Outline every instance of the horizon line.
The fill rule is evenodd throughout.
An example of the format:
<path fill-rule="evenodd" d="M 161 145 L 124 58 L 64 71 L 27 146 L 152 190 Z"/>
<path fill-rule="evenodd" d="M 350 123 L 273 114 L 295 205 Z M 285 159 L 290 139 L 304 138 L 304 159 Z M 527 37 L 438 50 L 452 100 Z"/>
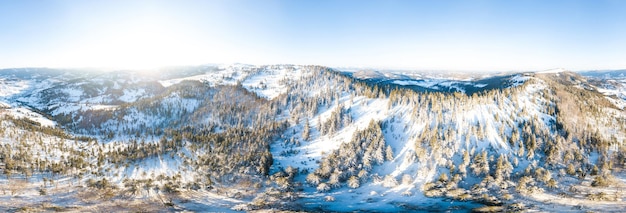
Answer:
<path fill-rule="evenodd" d="M 431 72 L 538 72 L 559 69 L 574 72 L 613 71 L 626 70 L 626 68 L 580 69 L 571 69 L 560 67 L 556 67 L 544 69 L 463 69 L 431 68 L 399 67 L 387 66 L 348 65 L 341 65 L 337 66 L 316 64 L 277 63 L 245 63 L 235 62 L 233 63 L 205 63 L 197 64 L 175 65 L 168 65 L 144 67 L 126 67 L 104 66 L 44 66 L 0 67 L 0 70 L 21 69 L 57 69 L 80 70 L 118 71 L 147 71 L 172 68 L 189 67 L 214 66 L 228 66 L 237 65 L 260 66 L 282 65 L 305 66 L 322 66 L 342 70 L 365 70 L 388 71 L 408 71 Z"/>

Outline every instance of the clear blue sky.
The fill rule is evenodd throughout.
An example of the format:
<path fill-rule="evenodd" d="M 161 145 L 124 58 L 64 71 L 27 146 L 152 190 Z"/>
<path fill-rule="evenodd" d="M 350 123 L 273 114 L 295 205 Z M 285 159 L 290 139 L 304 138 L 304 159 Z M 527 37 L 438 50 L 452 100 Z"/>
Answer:
<path fill-rule="evenodd" d="M 191 65 L 207 63 L 232 63 L 271 64 L 275 63 L 314 64 L 333 66 L 357 66 L 449 70 L 540 70 L 561 67 L 573 70 L 626 68 L 626 1 L 617 0 L 609 1 L 598 0 L 580 1 L 573 0 L 465 1 L 429 0 L 393 1 L 344 0 L 326 1 L 291 0 L 287 1 L 259 0 L 242 1 L 236 0 L 161 1 L 69 0 L 62 1 L 42 0 L 0 0 L 0 67 L 123 67 L 134 68 L 167 65 Z"/>

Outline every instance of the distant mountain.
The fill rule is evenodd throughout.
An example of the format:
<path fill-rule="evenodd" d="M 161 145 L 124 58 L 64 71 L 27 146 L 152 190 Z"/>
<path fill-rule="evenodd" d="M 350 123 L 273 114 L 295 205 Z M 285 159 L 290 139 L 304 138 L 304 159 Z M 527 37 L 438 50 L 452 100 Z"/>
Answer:
<path fill-rule="evenodd" d="M 399 89 L 403 88 L 410 89 L 420 92 L 458 92 L 470 95 L 480 92 L 510 87 L 518 83 L 524 83 L 519 81 L 519 74 L 491 75 L 474 76 L 466 73 L 462 73 L 447 75 L 434 75 L 431 73 L 408 72 L 392 73 L 384 73 L 380 71 L 364 70 L 359 71 L 341 72 L 345 75 L 359 80 L 362 80 L 372 85 L 382 86 L 388 88 Z"/>
<path fill-rule="evenodd" d="M 626 70 L 604 70 L 600 71 L 587 71 L 577 72 L 580 74 L 587 77 L 599 78 L 608 79 L 621 79 L 626 78 Z"/>

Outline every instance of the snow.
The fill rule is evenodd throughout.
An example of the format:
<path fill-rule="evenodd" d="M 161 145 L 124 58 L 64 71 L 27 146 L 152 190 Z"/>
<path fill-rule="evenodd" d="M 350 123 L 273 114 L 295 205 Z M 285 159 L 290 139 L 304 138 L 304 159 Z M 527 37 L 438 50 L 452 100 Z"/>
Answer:
<path fill-rule="evenodd" d="M 60 90 L 64 93 L 65 93 L 67 99 L 66 100 L 70 102 L 79 102 L 81 99 L 82 94 L 83 96 L 83 91 L 79 89 L 75 88 L 66 88 L 62 90 Z"/>
<path fill-rule="evenodd" d="M 396 186 L 386 187 L 379 181 L 363 182 L 360 188 L 350 189 L 345 186 L 326 193 L 318 193 L 313 187 L 305 186 L 302 207 L 319 211 L 408 211 L 406 204 L 422 210 L 438 210 L 458 207 L 463 210 L 469 210 L 480 205 L 475 203 L 451 201 L 440 198 L 425 198 L 420 187 L 433 179 L 439 174 L 447 171 L 442 169 L 447 164 L 458 165 L 462 162 L 457 155 L 464 150 L 475 149 L 479 152 L 487 149 L 491 153 L 504 154 L 516 151 L 498 131 L 502 128 L 508 136 L 524 121 L 537 117 L 548 126 L 555 119 L 543 112 L 540 106 L 547 102 L 541 94 L 546 88 L 541 81 L 528 75 L 518 74 L 509 79 L 514 86 L 524 86 L 520 92 L 502 100 L 478 97 L 469 99 L 469 103 L 453 106 L 443 106 L 442 119 L 445 123 L 442 128 L 456 133 L 453 138 L 441 142 L 444 151 L 434 151 L 429 149 L 424 161 L 415 158 L 415 141 L 423 131 L 438 125 L 436 113 L 409 101 L 391 107 L 389 98 L 378 99 L 346 93 L 340 94 L 338 100 L 320 107 L 319 112 L 309 119 L 311 130 L 311 139 L 307 141 L 302 140 L 302 121 L 298 124 L 293 123 L 285 133 L 288 137 L 293 136 L 301 142 L 299 146 L 288 144 L 282 139 L 278 139 L 270 147 L 274 160 L 272 171 L 291 166 L 312 171 L 318 167 L 317 162 L 346 142 L 350 141 L 356 131 L 366 128 L 372 120 L 385 123 L 383 130 L 386 143 L 394 152 L 393 159 L 373 168 L 371 174 L 382 176 L 389 175 L 399 181 L 403 175 L 410 175 L 412 179 L 409 184 L 400 183 Z M 213 85 L 234 85 L 240 83 L 246 89 L 266 99 L 273 99 L 288 92 L 289 85 L 310 75 L 308 71 L 298 66 L 264 66 L 230 65 L 199 75 L 157 81 L 166 88 L 184 81 L 198 81 Z M 124 178 L 143 179 L 181 174 L 183 183 L 194 180 L 194 172 L 184 166 L 183 159 L 192 158 L 195 154 L 184 148 L 175 155 L 154 156 L 132 162 L 125 166 L 105 165 L 107 173 L 116 184 L 121 184 Z M 18 81 L 0 85 L 8 89 L 1 91 L 0 106 L 0 112 L 19 118 L 26 117 L 45 126 L 57 126 L 54 122 L 26 107 L 10 102 L 11 96 L 44 87 L 35 87 L 30 81 Z M 57 102 L 44 106 L 53 110 L 52 115 L 90 109 L 95 110 L 116 110 L 121 106 L 105 104 L 109 97 L 99 96 L 82 100 L 83 92 L 78 88 L 69 87 L 62 90 L 67 100 L 75 103 Z M 229 211 L 233 206 L 248 202 L 247 198 L 239 200 L 203 190 L 181 193 L 192 202 L 176 204 L 197 211 L 206 210 L 207 206 L 220 211 Z M 155 116 L 134 107 L 120 120 L 111 120 L 103 125 L 108 128 L 135 129 L 158 124 L 168 118 Z M 413 85 L 436 89 L 446 87 L 464 91 L 462 85 L 483 88 L 488 84 L 477 84 L 470 81 L 456 81 L 446 79 L 402 79 L 390 81 L 395 84 L 406 86 Z M 320 135 L 316 127 L 319 121 L 325 122 L 340 105 L 350 110 L 353 122 L 330 135 Z M 158 100 L 163 108 L 194 111 L 203 103 L 199 100 L 179 97 L 175 92 Z M 549 193 L 537 193 L 528 198 L 544 202 L 564 205 L 578 200 L 561 199 Z M 118 100 L 129 103 L 136 101 L 148 94 L 144 89 L 125 89 Z M 104 150 L 123 148 L 128 138 L 117 136 L 110 142 Z M 480 139 L 469 133 L 474 126 L 481 126 L 484 137 Z M 605 89 L 600 91 L 606 94 L 626 95 L 621 91 Z M 26 103 L 40 103 L 36 96 L 29 96 Z M 622 106 L 626 105 L 624 99 L 611 99 Z M 335 202 L 324 201 L 325 196 L 334 196 Z M 520 165 L 528 165 L 531 161 L 521 159 Z M 282 154 L 291 150 L 297 150 L 296 154 Z M 299 175 L 296 180 L 302 182 L 305 175 Z M 46 146 L 54 139 L 43 139 Z M 112 88 L 122 88 L 116 81 Z M 401 195 L 405 192 L 412 192 L 410 196 Z M 157 140 L 147 138 L 147 142 L 153 142 Z M 2 143 L 9 143 L 9 139 L 3 139 Z M 396 75 L 382 74 L 387 78 Z M 305 95 L 316 91 L 304 91 Z M 62 143 L 72 144 L 73 140 Z M 614 203 L 601 203 L 608 206 Z M 82 147 L 70 145 L 77 149 Z"/>
<path fill-rule="evenodd" d="M 522 74 L 518 74 L 514 76 L 510 79 L 512 86 L 512 87 L 516 87 L 521 85 L 525 82 L 531 78 L 528 76 L 523 76 Z"/>
<path fill-rule="evenodd" d="M 177 84 L 183 81 L 198 81 L 206 83 L 212 86 L 221 85 L 235 85 L 240 82 L 244 88 L 255 93 L 259 96 L 268 99 L 272 99 L 282 94 L 286 93 L 287 84 L 302 78 L 310 74 L 306 72 L 298 66 L 284 66 L 280 65 L 274 66 L 257 66 L 234 64 L 235 65 L 223 66 L 215 71 L 211 71 L 201 75 L 158 81 L 162 86 L 167 87 Z"/>
<path fill-rule="evenodd" d="M 253 92 L 260 96 L 268 99 L 272 99 L 278 96 L 287 92 L 287 85 L 285 84 L 291 83 L 304 77 L 310 74 L 296 66 L 291 68 L 283 67 L 275 67 L 278 69 L 262 69 L 260 72 L 252 74 L 245 79 L 242 83 L 242 86 L 248 90 Z"/>
<path fill-rule="evenodd" d="M 175 84 L 177 84 L 183 81 L 199 81 L 207 83 L 211 85 L 235 85 L 245 77 L 247 72 L 254 67 L 246 67 L 246 69 L 237 69 L 238 66 L 232 65 L 233 66 L 223 67 L 216 71 L 209 71 L 204 74 L 186 77 L 166 80 L 162 80 L 158 81 L 163 87 L 169 87 Z"/>
<path fill-rule="evenodd" d="M 551 69 L 537 72 L 535 73 L 544 74 L 554 74 L 568 71 L 563 68 L 554 68 L 556 69 Z"/>
<path fill-rule="evenodd" d="M 176 109 L 183 109 L 189 112 L 193 111 L 200 106 L 201 102 L 200 100 L 188 98 L 182 98 L 176 94 L 172 94 L 172 95 L 163 99 L 161 103 L 165 108 Z"/>
<path fill-rule="evenodd" d="M 350 189 L 345 186 L 332 190 L 328 193 L 318 193 L 313 187 L 305 188 L 306 194 L 311 194 L 303 199 L 312 206 L 321 205 L 325 206 L 324 210 L 333 211 L 377 210 L 402 211 L 396 204 L 401 203 L 419 204 L 436 206 L 447 204 L 436 199 L 423 197 L 420 186 L 434 179 L 439 172 L 442 165 L 460 165 L 463 159 L 456 157 L 446 157 L 446 153 L 460 153 L 464 150 L 475 149 L 479 152 L 483 150 L 492 150 L 499 155 L 513 152 L 515 147 L 510 147 L 507 139 L 500 136 L 499 130 L 503 127 L 508 136 L 513 129 L 518 129 L 518 123 L 536 117 L 543 121 L 543 125 L 550 125 L 554 118 L 542 112 L 540 105 L 546 102 L 541 94 L 545 87 L 539 79 L 532 84 L 527 84 L 519 94 L 500 103 L 495 102 L 491 99 L 481 98 L 450 113 L 444 113 L 443 118 L 457 134 L 457 138 L 442 142 L 441 146 L 447 150 L 440 155 L 432 152 L 423 157 L 425 162 L 415 159 L 414 141 L 428 125 L 435 125 L 432 112 L 422 111 L 413 116 L 411 112 L 414 108 L 414 104 L 399 104 L 389 109 L 389 99 L 372 99 L 360 96 L 351 97 L 347 94 L 342 95 L 337 102 L 321 107 L 320 113 L 309 119 L 309 126 L 315 127 L 320 119 L 323 123 L 337 107 L 339 102 L 349 110 L 354 122 L 331 135 L 321 136 L 315 128 L 311 128 L 311 139 L 307 141 L 300 140 L 301 146 L 287 145 L 281 140 L 275 142 L 271 147 L 275 163 L 272 167 L 273 171 L 290 166 L 314 172 L 318 166 L 317 162 L 344 143 L 350 141 L 355 131 L 366 128 L 371 120 L 385 122 L 384 133 L 386 144 L 392 147 L 394 159 L 374 168 L 371 172 L 382 177 L 390 175 L 399 181 L 406 173 L 412 177 L 411 184 L 399 184 L 393 187 L 383 187 L 381 182 L 364 182 L 358 189 Z M 486 85 L 467 82 L 412 80 L 394 80 L 394 84 L 431 86 L 435 84 L 451 87 L 458 83 L 481 87 Z M 484 138 L 480 139 L 470 133 L 470 128 L 481 123 Z M 532 77 L 517 75 L 510 80 L 522 86 Z M 294 136 L 298 138 L 302 131 L 302 124 L 293 127 L 285 132 L 295 132 Z M 334 202 L 323 201 L 327 194 L 335 198 Z M 470 208 L 474 204 L 462 202 L 458 204 Z M 409 190 L 414 195 L 406 197 L 401 194 Z M 528 161 L 521 159 L 519 165 L 527 165 Z M 292 150 L 294 154 L 284 155 L 284 152 Z M 466 144 L 465 135 L 471 136 Z M 526 111 L 524 115 L 519 112 Z"/>
<path fill-rule="evenodd" d="M 20 93 L 23 92 L 30 87 L 31 81 L 12 79 L 0 79 L 0 98 L 8 98 L 12 96 Z"/>
<path fill-rule="evenodd" d="M 179 157 L 171 158 L 167 156 L 151 157 L 144 159 L 132 166 L 126 167 L 124 168 L 123 177 L 126 178 L 130 178 L 139 180 L 151 178 L 155 179 L 161 175 L 170 176 L 174 176 L 177 172 L 181 171 L 182 159 L 178 158 Z M 124 179 L 121 176 L 120 180 Z"/>
<path fill-rule="evenodd" d="M 421 81 L 415 80 L 393 80 L 392 83 L 404 86 L 411 85 L 419 86 L 427 88 L 435 88 L 433 87 L 442 81 L 430 80 L 419 80 Z"/>
<path fill-rule="evenodd" d="M 281 167 L 286 167 L 290 165 L 304 169 L 315 169 L 317 166 L 314 162 L 320 159 L 331 151 L 336 149 L 344 142 L 350 141 L 355 130 L 365 128 L 373 118 L 383 119 L 383 116 L 380 111 L 386 103 L 380 100 L 368 99 L 361 97 L 357 97 L 354 101 L 357 106 L 351 109 L 353 115 L 357 118 L 351 126 L 343 129 L 331 136 L 320 136 L 318 131 L 311 133 L 318 136 L 315 140 L 304 141 L 300 147 L 286 147 L 277 145 L 272 147 L 272 153 L 274 157 L 275 165 Z M 324 122 L 329 118 L 331 114 L 337 106 L 337 104 L 328 107 L 326 111 L 319 114 L 319 118 Z M 299 155 L 282 156 L 281 153 L 290 149 L 298 150 Z M 313 118 L 309 120 L 311 128 L 318 125 L 318 120 Z M 361 103 L 367 104 L 367 106 L 361 107 Z M 341 99 L 346 100 L 346 95 Z"/>
<path fill-rule="evenodd" d="M 466 93 L 466 90 L 464 86 L 469 86 L 477 88 L 482 88 L 487 86 L 489 84 L 480 84 L 472 82 L 471 79 L 458 81 L 459 80 L 439 79 L 418 79 L 412 80 L 404 79 L 402 80 L 395 80 L 391 81 L 391 83 L 403 86 L 418 86 L 431 89 L 437 90 L 441 90 L 452 89 L 452 91 L 457 91 L 462 93 Z"/>
<path fill-rule="evenodd" d="M 601 85 L 595 86 L 596 90 L 604 95 L 606 99 L 607 99 L 612 103 L 619 109 L 624 109 L 626 106 L 626 80 L 622 79 L 618 80 L 610 79 L 612 80 L 607 80 L 607 82 Z"/>
<path fill-rule="evenodd" d="M 92 105 L 91 104 L 90 109 L 95 110 L 113 110 L 117 108 L 119 106 L 115 105 Z"/>
<path fill-rule="evenodd" d="M 604 97 L 607 99 L 618 108 L 623 110 L 624 108 L 625 110 L 626 104 L 626 100 L 622 99 L 616 99 L 609 97 Z"/>
<path fill-rule="evenodd" d="M 601 93 L 605 95 L 610 100 L 620 108 L 623 109 L 623 103 L 626 99 L 626 84 L 622 83 L 621 82 L 620 87 L 614 88 L 603 88 L 597 87 L 596 89 Z M 617 97 L 615 98 L 611 97 L 613 96 Z"/>
<path fill-rule="evenodd" d="M 43 126 L 52 127 L 56 126 L 56 122 L 53 121 L 47 118 L 24 107 L 18 107 L 14 108 L 10 108 L 2 111 L 0 111 L 0 113 L 5 114 L 7 114 L 13 117 L 18 119 L 25 118 L 36 122 Z"/>
<path fill-rule="evenodd" d="M 146 92 L 144 89 L 137 89 L 133 90 L 125 89 L 124 91 L 124 95 L 120 96 L 118 99 L 121 101 L 128 103 L 134 102 L 135 101 L 142 97 L 144 97 Z"/>

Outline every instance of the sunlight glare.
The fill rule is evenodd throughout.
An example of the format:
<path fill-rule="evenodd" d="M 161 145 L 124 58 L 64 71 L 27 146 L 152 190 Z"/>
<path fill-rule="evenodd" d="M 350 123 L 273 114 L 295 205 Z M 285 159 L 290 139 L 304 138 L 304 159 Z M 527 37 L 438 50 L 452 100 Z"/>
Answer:
<path fill-rule="evenodd" d="M 78 64 L 82 66 L 90 66 L 112 68 L 135 69 L 150 69 L 159 67 L 168 66 L 199 64 L 209 60 L 212 56 L 209 51 L 205 51 L 211 46 L 196 38 L 192 30 L 184 28 L 180 26 L 171 26 L 168 22 L 150 21 L 144 21 L 140 23 L 131 23 L 121 27 L 110 28 L 103 32 L 100 32 L 92 38 L 81 42 L 73 50 L 70 54 L 65 56 L 64 59 L 74 61 L 69 64 Z M 59 63 L 64 62 L 61 59 Z"/>

